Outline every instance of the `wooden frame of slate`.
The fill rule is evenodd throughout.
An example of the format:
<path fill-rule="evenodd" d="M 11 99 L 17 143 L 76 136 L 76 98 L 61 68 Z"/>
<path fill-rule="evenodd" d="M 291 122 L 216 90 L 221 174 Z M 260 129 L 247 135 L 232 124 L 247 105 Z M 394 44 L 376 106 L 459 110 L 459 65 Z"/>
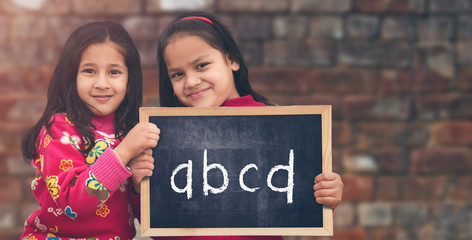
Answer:
<path fill-rule="evenodd" d="M 320 173 L 332 171 L 332 139 L 331 105 L 310 105 L 304 106 L 235 107 L 203 108 L 170 108 L 160 107 L 140 108 L 140 122 L 153 122 L 161 129 L 159 144 L 153 150 L 155 168 L 152 177 L 143 179 L 141 186 L 141 232 L 143 236 L 269 235 L 276 236 L 333 236 L 333 212 L 329 207 L 318 204 L 313 195 L 314 178 Z"/>

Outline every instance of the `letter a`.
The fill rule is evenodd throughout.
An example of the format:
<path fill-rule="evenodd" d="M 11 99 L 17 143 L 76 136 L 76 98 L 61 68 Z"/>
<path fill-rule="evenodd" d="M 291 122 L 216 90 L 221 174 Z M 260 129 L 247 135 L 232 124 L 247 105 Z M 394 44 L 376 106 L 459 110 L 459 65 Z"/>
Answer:
<path fill-rule="evenodd" d="M 183 193 L 187 192 L 187 199 L 193 198 L 192 197 L 192 161 L 188 159 L 188 163 L 184 164 L 180 164 L 172 173 L 171 179 L 171 186 L 174 191 L 178 193 Z M 187 172 L 186 176 L 187 180 L 187 185 L 182 189 L 178 188 L 175 184 L 175 176 L 179 171 L 183 169 L 183 168 L 187 168 Z"/>

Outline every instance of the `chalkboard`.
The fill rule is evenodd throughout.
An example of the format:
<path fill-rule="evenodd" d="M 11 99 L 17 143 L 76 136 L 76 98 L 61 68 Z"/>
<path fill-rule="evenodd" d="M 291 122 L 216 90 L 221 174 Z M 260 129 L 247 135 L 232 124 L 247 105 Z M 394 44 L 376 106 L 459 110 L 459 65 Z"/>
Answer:
<path fill-rule="evenodd" d="M 286 107 L 276 106 L 271 107 L 205 108 L 140 108 L 140 122 L 154 122 L 161 130 L 158 146 L 152 150 L 156 166 L 152 177 L 144 180 L 141 187 L 141 218 L 142 234 L 146 236 L 223 235 L 332 235 L 332 210 L 317 203 L 313 195 L 313 180 L 321 172 L 331 171 L 331 106 L 294 106 Z"/>

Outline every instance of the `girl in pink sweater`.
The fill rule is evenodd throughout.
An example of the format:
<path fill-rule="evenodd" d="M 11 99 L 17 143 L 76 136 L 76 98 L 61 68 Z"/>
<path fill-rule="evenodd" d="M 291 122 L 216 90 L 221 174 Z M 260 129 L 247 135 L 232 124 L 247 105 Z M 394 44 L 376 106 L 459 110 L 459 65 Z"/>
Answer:
<path fill-rule="evenodd" d="M 168 25 L 160 37 L 158 43 L 159 89 L 161 106 L 168 107 L 217 107 L 260 106 L 273 105 L 264 97 L 257 93 L 251 88 L 248 78 L 248 71 L 244 60 L 231 34 L 214 16 L 204 13 L 190 13 L 177 18 Z M 325 204 L 334 209 L 341 201 L 342 196 L 343 184 L 339 175 L 335 173 L 321 173 L 314 180 L 314 196 L 319 204 Z M 172 239 L 234 239 L 280 240 L 282 237 L 258 237 L 228 236 L 208 237 L 178 237 Z"/>
<path fill-rule="evenodd" d="M 111 22 L 94 22 L 79 27 L 68 39 L 50 82 L 47 98 L 47 104 L 42 116 L 34 127 L 30 129 L 23 140 L 22 151 L 25 159 L 31 159 L 31 163 L 36 173 L 36 177 L 30 184 L 40 209 L 32 213 L 25 223 L 25 230 L 20 239 L 26 240 L 87 239 L 132 239 L 135 235 L 134 219 L 139 210 L 139 185 L 142 177 L 152 175 L 153 161 L 150 148 L 156 147 L 159 136 L 159 129 L 153 124 L 138 124 L 138 109 L 142 103 L 142 77 L 139 54 L 129 35 L 119 24 Z"/>

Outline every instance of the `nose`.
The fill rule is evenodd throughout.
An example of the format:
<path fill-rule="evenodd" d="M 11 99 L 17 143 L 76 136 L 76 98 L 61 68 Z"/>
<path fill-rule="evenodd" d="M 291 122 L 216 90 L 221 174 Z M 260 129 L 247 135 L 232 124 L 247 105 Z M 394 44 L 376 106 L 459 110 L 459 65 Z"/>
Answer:
<path fill-rule="evenodd" d="M 99 73 L 101 74 L 98 74 L 95 80 L 94 87 L 100 89 L 107 89 L 109 86 L 108 82 L 108 78 L 107 74 Z"/>
<path fill-rule="evenodd" d="M 187 76 L 185 80 L 185 87 L 188 88 L 193 88 L 197 86 L 201 83 L 201 81 L 200 77 L 196 74 L 187 74 Z"/>

